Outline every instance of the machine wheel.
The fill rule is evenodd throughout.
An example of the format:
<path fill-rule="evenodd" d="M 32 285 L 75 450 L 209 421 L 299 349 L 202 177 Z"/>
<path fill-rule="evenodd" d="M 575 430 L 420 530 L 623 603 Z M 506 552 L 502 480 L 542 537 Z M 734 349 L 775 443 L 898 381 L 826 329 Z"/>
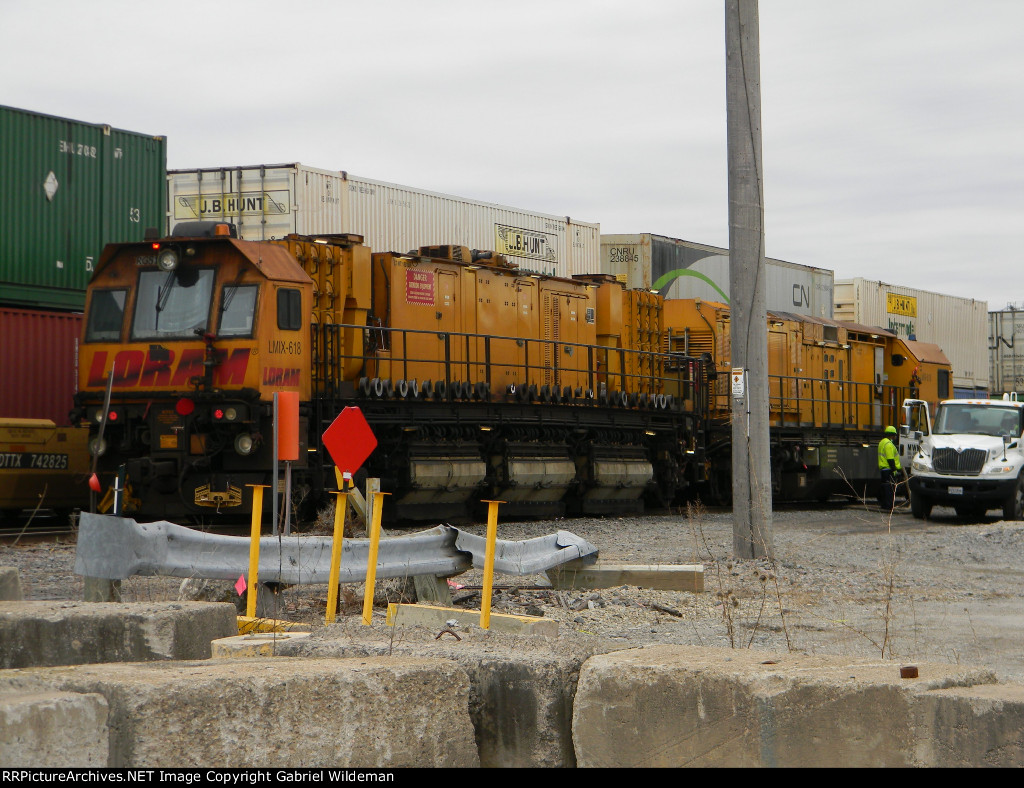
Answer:
<path fill-rule="evenodd" d="M 1003 520 L 1019 520 L 1024 519 L 1024 476 L 1018 478 L 1013 493 L 1006 500 L 1003 505 Z"/>
<path fill-rule="evenodd" d="M 910 496 L 911 509 L 913 516 L 917 519 L 927 519 L 930 515 L 933 505 L 931 501 L 921 494 L 917 493 Z"/>

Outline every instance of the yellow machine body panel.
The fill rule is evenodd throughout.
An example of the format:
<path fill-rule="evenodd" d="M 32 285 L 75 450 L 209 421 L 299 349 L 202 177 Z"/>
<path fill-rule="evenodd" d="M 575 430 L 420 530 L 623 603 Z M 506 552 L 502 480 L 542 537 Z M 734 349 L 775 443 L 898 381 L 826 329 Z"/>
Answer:
<path fill-rule="evenodd" d="M 768 313 L 768 372 L 770 425 L 781 426 L 876 430 L 898 420 L 896 410 L 904 398 L 915 393 L 925 400 L 936 401 L 948 382 L 951 368 L 948 360 L 936 346 L 918 342 L 905 342 L 890 332 L 842 322 L 787 313 Z M 729 419 L 732 403 L 730 370 L 732 366 L 730 309 L 727 305 L 695 299 L 670 299 L 665 302 L 665 325 L 669 350 L 696 355 L 709 354 L 715 374 L 711 384 L 710 411 L 713 419 Z"/>

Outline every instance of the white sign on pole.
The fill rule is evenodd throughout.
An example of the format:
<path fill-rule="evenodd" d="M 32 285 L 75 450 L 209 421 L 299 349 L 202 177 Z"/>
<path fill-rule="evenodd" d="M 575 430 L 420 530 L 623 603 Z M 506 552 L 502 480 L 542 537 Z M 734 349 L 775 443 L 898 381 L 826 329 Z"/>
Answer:
<path fill-rule="evenodd" d="M 732 388 L 732 395 L 734 399 L 743 399 L 745 393 L 744 380 L 744 370 L 741 368 L 732 368 L 731 374 Z"/>

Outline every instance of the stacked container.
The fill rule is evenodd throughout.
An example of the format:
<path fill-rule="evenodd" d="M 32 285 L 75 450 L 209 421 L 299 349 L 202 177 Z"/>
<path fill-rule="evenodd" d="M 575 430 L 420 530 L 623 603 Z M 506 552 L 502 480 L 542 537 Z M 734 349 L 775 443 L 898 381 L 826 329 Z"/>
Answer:
<path fill-rule="evenodd" d="M 110 242 L 142 240 L 147 228 L 162 228 L 166 211 L 166 142 L 163 137 L 141 134 L 0 105 L 0 188 L 5 208 L 0 214 L 0 351 L 0 417 L 47 418 L 65 425 L 76 378 L 78 335 L 86 287 L 103 247 Z"/>
<path fill-rule="evenodd" d="M 681 299 L 699 298 L 703 300 L 728 304 L 730 300 L 730 267 L 728 250 L 648 233 L 635 234 L 605 234 L 601 236 L 601 272 L 614 275 L 628 287 L 655 290 L 666 298 Z M 833 271 L 801 265 L 766 257 L 766 305 L 767 310 L 809 315 L 820 318 L 832 318 Z"/>
<path fill-rule="evenodd" d="M 854 322 L 869 327 L 878 327 L 892 332 L 902 339 L 936 344 L 944 351 L 952 366 L 954 397 L 965 398 L 987 396 L 990 385 L 987 302 L 859 278 L 835 282 L 835 319 Z"/>
<path fill-rule="evenodd" d="M 354 176 L 342 171 L 320 170 L 297 163 L 173 171 L 168 172 L 168 232 L 181 221 L 224 219 L 237 225 L 240 238 L 248 240 L 280 239 L 291 233 L 302 235 L 349 233 L 361 235 L 372 251 L 404 253 L 426 246 L 447 245 L 498 252 L 523 270 L 563 277 L 597 272 L 600 241 L 600 225 L 576 221 L 570 217 L 544 214 Z"/>

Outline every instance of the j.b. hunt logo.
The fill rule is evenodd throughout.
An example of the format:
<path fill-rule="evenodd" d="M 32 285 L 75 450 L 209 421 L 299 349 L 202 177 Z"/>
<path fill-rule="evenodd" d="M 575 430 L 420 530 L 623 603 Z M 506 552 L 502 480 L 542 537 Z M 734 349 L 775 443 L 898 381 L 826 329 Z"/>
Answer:
<path fill-rule="evenodd" d="M 495 225 L 496 235 L 496 252 L 504 255 L 557 262 L 557 238 L 551 234 L 525 229 L 502 225 Z"/>
<path fill-rule="evenodd" d="M 290 212 L 289 192 L 285 190 L 270 191 L 244 192 L 237 194 L 201 195 L 197 194 L 179 195 L 174 199 L 174 219 L 197 219 L 205 217 L 279 215 L 284 215 Z"/>

